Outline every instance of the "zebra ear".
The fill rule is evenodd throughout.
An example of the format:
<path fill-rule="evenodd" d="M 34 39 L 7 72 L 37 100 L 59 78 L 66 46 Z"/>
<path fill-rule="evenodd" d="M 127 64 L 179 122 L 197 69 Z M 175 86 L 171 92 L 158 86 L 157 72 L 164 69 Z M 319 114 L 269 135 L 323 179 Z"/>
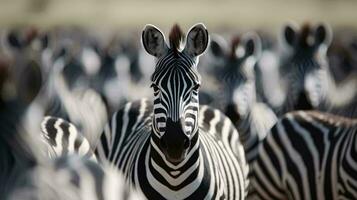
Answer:
<path fill-rule="evenodd" d="M 146 25 L 142 33 L 142 43 L 146 51 L 150 54 L 156 57 L 160 57 L 166 53 L 168 49 L 168 47 L 165 41 L 165 38 L 163 34 L 159 29 L 152 25 L 148 24 L 149 25 Z"/>
<path fill-rule="evenodd" d="M 331 29 L 328 25 L 324 24 L 321 24 L 317 26 L 315 32 L 315 41 L 316 45 L 319 45 L 324 44 L 328 46 L 331 42 L 332 38 L 332 33 Z"/>
<path fill-rule="evenodd" d="M 7 36 L 7 41 L 10 47 L 12 48 L 19 49 L 23 47 L 23 43 L 19 37 L 19 35 L 14 31 L 10 31 Z"/>
<path fill-rule="evenodd" d="M 285 42 L 291 46 L 295 46 L 294 45 L 297 40 L 297 33 L 296 29 L 292 26 L 291 25 L 287 25 L 284 27 L 283 34 L 283 35 Z"/>
<path fill-rule="evenodd" d="M 209 40 L 209 36 L 208 32 L 206 28 L 203 23 L 198 23 L 192 27 L 188 33 L 186 40 L 186 46 L 184 50 L 186 53 L 192 56 L 198 56 L 202 54 L 207 48 Z"/>
<path fill-rule="evenodd" d="M 259 36 L 255 33 L 248 33 L 245 37 L 245 54 L 247 57 L 250 56 L 260 57 L 262 49 L 261 41 Z"/>
<path fill-rule="evenodd" d="M 213 55 L 217 57 L 221 57 L 225 55 L 225 50 L 227 47 L 226 43 L 225 45 L 225 41 L 222 37 L 218 36 L 215 36 L 211 38 L 210 43 L 210 49 Z"/>

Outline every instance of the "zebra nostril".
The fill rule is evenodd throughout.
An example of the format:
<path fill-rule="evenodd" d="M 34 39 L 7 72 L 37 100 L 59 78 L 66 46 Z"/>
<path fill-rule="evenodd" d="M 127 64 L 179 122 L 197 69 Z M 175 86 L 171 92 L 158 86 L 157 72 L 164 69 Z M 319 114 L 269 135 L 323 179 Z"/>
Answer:
<path fill-rule="evenodd" d="M 190 147 L 190 143 L 191 143 L 189 139 L 187 137 L 184 141 L 184 148 L 187 149 Z"/>
<path fill-rule="evenodd" d="M 167 150 L 168 146 L 166 141 L 162 138 L 160 140 L 160 144 L 161 148 Z"/>

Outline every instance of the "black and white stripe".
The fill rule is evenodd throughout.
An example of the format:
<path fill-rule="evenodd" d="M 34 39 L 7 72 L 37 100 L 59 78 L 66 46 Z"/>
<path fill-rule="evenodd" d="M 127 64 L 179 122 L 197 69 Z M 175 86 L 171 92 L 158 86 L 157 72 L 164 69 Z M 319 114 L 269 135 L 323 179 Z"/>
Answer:
<path fill-rule="evenodd" d="M 48 116 L 44 118 L 41 124 L 42 137 L 43 137 L 45 143 L 48 147 L 48 154 L 50 158 L 55 158 L 66 155 L 75 154 L 86 157 L 92 160 L 96 161 L 96 158 L 92 150 L 88 141 L 77 129 L 74 125 L 60 118 L 50 117 Z"/>
<path fill-rule="evenodd" d="M 251 194 L 254 199 L 344 199 L 352 199 L 356 198 L 357 192 L 357 160 L 356 156 L 357 148 L 357 123 L 356 119 L 350 119 L 319 112 L 307 111 L 298 111 L 287 114 L 276 124 L 263 142 L 260 147 L 258 156 L 253 166 L 254 177 L 251 181 L 252 190 Z"/>
<path fill-rule="evenodd" d="M 133 184 L 145 194 L 148 199 L 245 199 L 248 182 L 247 177 L 248 171 L 242 146 L 240 142 L 238 133 L 229 119 L 221 113 L 206 106 L 199 106 L 198 97 L 198 87 L 200 83 L 200 78 L 196 70 L 199 55 L 206 49 L 208 41 L 208 32 L 202 24 L 198 24 L 189 30 L 185 49 L 181 51 L 179 47 L 182 34 L 178 26 L 174 26 L 170 35 L 170 42 L 171 48 L 167 47 L 162 33 L 155 26 L 147 25 L 143 32 L 143 41 L 145 49 L 151 54 L 158 58 L 157 66 L 152 77 L 154 94 L 155 98 L 153 104 L 145 99 L 127 103 L 124 107 L 114 114 L 108 126 L 106 126 L 96 152 L 99 159 L 104 162 L 108 161 L 119 168 L 125 175 L 128 181 Z"/>

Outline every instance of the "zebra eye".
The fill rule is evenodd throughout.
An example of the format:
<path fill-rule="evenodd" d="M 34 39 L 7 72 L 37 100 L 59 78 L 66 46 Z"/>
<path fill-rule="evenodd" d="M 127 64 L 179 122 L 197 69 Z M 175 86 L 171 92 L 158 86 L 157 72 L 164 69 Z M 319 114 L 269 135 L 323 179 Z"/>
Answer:
<path fill-rule="evenodd" d="M 159 89 L 159 88 L 156 84 L 152 83 L 153 84 L 149 87 L 153 88 L 154 92 L 158 91 Z"/>
<path fill-rule="evenodd" d="M 198 91 L 199 87 L 200 89 L 200 84 L 196 84 L 192 89 L 195 91 Z"/>

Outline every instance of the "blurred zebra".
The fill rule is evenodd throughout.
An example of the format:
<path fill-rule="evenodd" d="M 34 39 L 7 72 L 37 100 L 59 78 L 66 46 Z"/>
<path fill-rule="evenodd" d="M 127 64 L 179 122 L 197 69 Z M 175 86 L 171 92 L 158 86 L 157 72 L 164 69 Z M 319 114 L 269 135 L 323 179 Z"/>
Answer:
<path fill-rule="evenodd" d="M 125 173 L 126 178 L 145 194 L 147 198 L 152 199 L 244 199 L 248 183 L 247 177 L 248 171 L 242 146 L 239 141 L 239 135 L 230 120 L 217 110 L 204 106 L 199 107 L 198 94 L 200 79 L 197 69 L 198 58 L 207 48 L 209 36 L 204 24 L 197 24 L 191 28 L 187 35 L 185 48 L 181 51 L 181 45 L 183 34 L 178 25 L 173 26 L 169 37 L 170 47 L 166 44 L 163 33 L 152 25 L 146 25 L 142 33 L 142 43 L 147 52 L 158 59 L 156 64 L 155 71 L 152 76 L 152 87 L 154 91 L 154 105 L 146 99 L 127 103 L 124 108 L 115 113 L 108 126 L 106 126 L 96 152 L 99 159 L 104 162 L 108 161 Z"/>
<path fill-rule="evenodd" d="M 233 38 L 229 49 L 226 47 L 229 45 L 224 44 L 224 39 L 217 36 L 211 42 L 211 49 L 212 53 L 215 57 L 216 63 L 212 73 L 214 78 L 219 86 L 215 96 L 214 101 L 211 105 L 215 106 L 224 111 L 227 116 L 231 119 L 239 132 L 240 138 L 245 150 L 248 163 L 251 164 L 257 153 L 257 148 L 260 141 L 265 138 L 266 134 L 275 123 L 277 118 L 272 110 L 264 103 L 258 100 L 258 95 L 256 88 L 257 81 L 255 67 L 262 51 L 260 37 L 254 33 L 248 33 L 241 36 L 237 36 Z"/>
<path fill-rule="evenodd" d="M 302 109 L 306 110 L 316 108 L 323 102 L 327 94 L 327 70 L 328 66 L 326 52 L 330 44 L 332 35 L 330 28 L 326 25 L 320 24 L 315 27 L 310 26 L 309 24 L 305 24 L 298 30 L 294 25 L 286 25 L 283 29 L 282 39 L 284 46 L 280 53 L 279 69 L 280 83 L 275 84 L 276 86 L 276 91 L 271 93 L 270 101 L 273 106 L 275 111 L 280 115 L 293 110 L 298 110 Z M 278 89 L 283 90 L 282 95 L 277 94 Z"/>
<path fill-rule="evenodd" d="M 257 158 L 253 165 L 252 171 L 254 175 L 251 181 L 252 188 L 251 195 L 252 199 L 272 199 L 276 200 L 281 199 L 355 199 L 357 195 L 357 164 L 356 152 L 357 142 L 357 120 L 314 111 L 295 111 L 287 114 L 281 118 L 261 144 Z"/>
<path fill-rule="evenodd" d="M 80 158 L 73 155 L 62 157 L 54 161 L 50 160 L 46 155 L 46 149 L 42 142 L 40 134 L 40 122 L 42 118 L 43 111 L 38 94 L 41 87 L 41 71 L 38 65 L 29 65 L 17 76 L 13 76 L 14 71 L 10 68 L 14 66 L 9 63 L 2 63 L 0 66 L 0 126 L 2 131 L 0 133 L 0 152 L 1 156 L 0 167 L 0 199 L 8 199 L 12 200 L 19 199 L 87 199 L 100 200 L 121 199 L 144 199 L 141 194 L 131 191 L 130 187 L 125 184 L 124 180 L 120 174 L 112 168 L 106 167 L 103 168 L 94 162 L 82 157 Z"/>
<path fill-rule="evenodd" d="M 105 103 L 100 95 L 95 90 L 95 88 L 91 88 L 91 75 L 96 73 L 96 68 L 100 67 L 100 59 L 94 50 L 95 46 L 81 44 L 75 45 L 76 43 L 69 39 L 58 38 L 64 44 L 58 44 L 58 49 L 56 49 L 52 68 L 49 76 L 49 80 L 44 85 L 44 90 L 43 99 L 47 99 L 46 106 L 47 104 L 46 115 L 58 117 L 68 120 L 75 124 L 78 129 L 84 134 L 93 148 L 107 120 L 107 109 Z"/>

